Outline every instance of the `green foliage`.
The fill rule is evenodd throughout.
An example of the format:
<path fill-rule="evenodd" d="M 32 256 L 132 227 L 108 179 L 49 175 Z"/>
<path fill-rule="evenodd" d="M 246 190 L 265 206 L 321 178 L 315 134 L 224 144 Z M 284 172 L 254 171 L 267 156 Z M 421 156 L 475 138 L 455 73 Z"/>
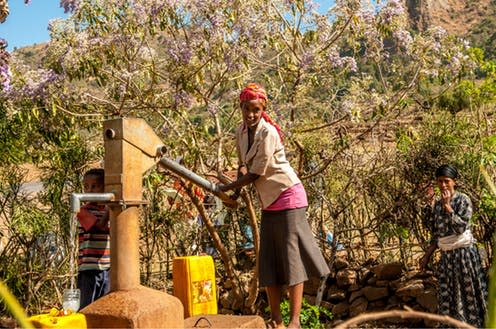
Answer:
<path fill-rule="evenodd" d="M 384 221 L 378 230 L 379 240 L 381 243 L 385 243 L 386 241 L 392 237 L 398 237 L 399 239 L 404 241 L 407 240 L 410 235 L 410 230 L 406 227 L 388 222 Z"/>
<path fill-rule="evenodd" d="M 0 149 L 0 156 L 4 165 L 7 166 L 11 164 L 21 164 L 24 162 L 29 161 L 29 157 L 26 151 L 28 132 L 26 127 L 16 118 L 12 118 L 8 116 L 6 107 L 0 103 L 0 134 L 2 137 L 2 146 Z"/>
<path fill-rule="evenodd" d="M 302 309 L 300 316 L 300 323 L 303 328 L 324 328 L 326 327 L 325 323 L 330 320 L 332 320 L 333 316 L 331 312 L 327 309 L 321 306 L 316 306 L 310 304 L 303 298 Z"/>
<path fill-rule="evenodd" d="M 482 213 L 489 218 L 496 218 L 496 197 L 493 195 L 488 191 L 484 189 L 482 191 L 479 203 L 479 208 Z"/>
<path fill-rule="evenodd" d="M 331 311 L 321 306 L 312 305 L 304 298 L 303 298 L 301 310 L 300 315 L 300 323 L 302 328 L 317 329 L 322 328 L 326 328 L 326 323 L 334 318 Z M 289 300 L 286 299 L 282 301 L 280 306 L 283 319 L 283 323 L 289 323 L 290 319 L 290 305 Z M 269 308 L 265 309 L 268 313 Z"/>
<path fill-rule="evenodd" d="M 469 38 L 473 44 L 484 49 L 485 55 L 488 58 L 496 59 L 496 53 L 495 51 L 496 47 L 496 20 L 493 14 L 483 18 L 474 28 L 472 28 L 469 34 Z M 493 6 L 493 12 L 496 12 L 495 4 L 491 3 L 490 6 Z"/>
<path fill-rule="evenodd" d="M 474 82 L 465 80 L 460 83 L 454 90 L 450 90 L 442 94 L 439 98 L 439 104 L 440 108 L 444 109 L 452 113 L 456 113 L 464 110 L 471 109 L 472 107 L 480 105 L 480 90 L 475 86 Z"/>

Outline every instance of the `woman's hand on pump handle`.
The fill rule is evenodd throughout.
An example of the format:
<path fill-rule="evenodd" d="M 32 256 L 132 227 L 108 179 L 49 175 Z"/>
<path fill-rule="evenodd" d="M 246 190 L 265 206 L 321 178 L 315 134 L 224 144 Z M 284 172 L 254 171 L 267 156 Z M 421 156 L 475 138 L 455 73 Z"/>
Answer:
<path fill-rule="evenodd" d="M 225 206 L 232 208 L 236 208 L 237 204 L 236 200 L 237 200 L 240 194 L 240 189 L 236 189 L 234 193 L 230 195 L 225 194 L 228 196 L 228 199 L 222 199 L 223 202 Z M 226 184 L 219 183 L 218 185 L 217 183 L 217 187 L 220 192 L 224 192 L 224 193 L 231 190 L 231 188 Z"/>

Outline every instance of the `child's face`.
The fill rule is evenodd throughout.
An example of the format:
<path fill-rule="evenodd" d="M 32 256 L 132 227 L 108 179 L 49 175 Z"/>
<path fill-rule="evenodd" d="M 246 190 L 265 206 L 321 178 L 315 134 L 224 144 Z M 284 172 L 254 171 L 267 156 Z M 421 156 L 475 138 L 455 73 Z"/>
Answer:
<path fill-rule="evenodd" d="M 104 186 L 103 182 L 99 179 L 99 177 L 93 175 L 89 175 L 84 178 L 83 182 L 84 192 L 87 193 L 100 193 L 104 192 Z"/>

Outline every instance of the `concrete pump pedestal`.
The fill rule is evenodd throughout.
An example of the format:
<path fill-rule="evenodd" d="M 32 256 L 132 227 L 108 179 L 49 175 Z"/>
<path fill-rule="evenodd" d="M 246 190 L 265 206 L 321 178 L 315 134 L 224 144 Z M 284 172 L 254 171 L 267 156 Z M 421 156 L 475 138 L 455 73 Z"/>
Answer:
<path fill-rule="evenodd" d="M 121 290 L 111 292 L 92 303 L 80 311 L 86 316 L 87 328 L 184 328 L 184 319 L 183 306 L 179 299 L 166 293 L 142 286 L 134 289 L 125 291 Z"/>

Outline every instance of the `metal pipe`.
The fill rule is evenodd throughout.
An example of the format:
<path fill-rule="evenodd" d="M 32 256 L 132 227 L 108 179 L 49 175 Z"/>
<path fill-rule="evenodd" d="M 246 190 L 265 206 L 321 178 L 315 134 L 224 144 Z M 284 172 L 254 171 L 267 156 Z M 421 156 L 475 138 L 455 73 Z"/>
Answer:
<path fill-rule="evenodd" d="M 182 166 L 178 163 L 166 157 L 162 157 L 159 162 L 162 166 L 183 178 L 211 192 L 218 197 L 228 205 L 234 208 L 237 204 L 236 201 L 231 199 L 227 194 L 219 190 L 218 185 L 198 175 L 192 171 Z"/>
<path fill-rule="evenodd" d="M 114 194 L 112 193 L 72 193 L 71 196 L 70 200 L 70 204 L 71 212 L 73 213 L 77 213 L 80 211 L 80 207 L 81 201 L 104 202 L 108 201 L 112 201 L 114 198 Z"/>
<path fill-rule="evenodd" d="M 211 192 L 215 193 L 219 192 L 217 185 L 207 180 L 182 166 L 178 163 L 166 157 L 162 157 L 160 160 L 160 164 L 161 164 L 166 168 L 185 179 L 192 182 L 201 187 Z"/>

